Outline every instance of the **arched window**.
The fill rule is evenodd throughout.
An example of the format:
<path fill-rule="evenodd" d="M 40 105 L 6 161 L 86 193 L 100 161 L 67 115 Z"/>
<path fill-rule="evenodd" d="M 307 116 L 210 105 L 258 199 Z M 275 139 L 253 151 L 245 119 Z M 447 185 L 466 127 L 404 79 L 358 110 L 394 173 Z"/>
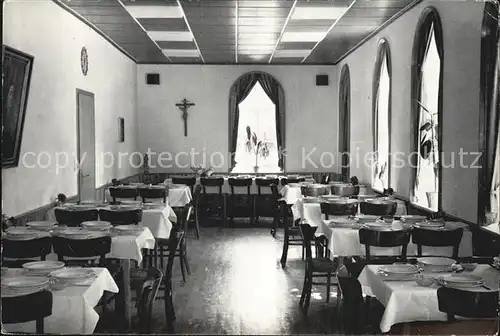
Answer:
<path fill-rule="evenodd" d="M 375 67 L 373 89 L 373 97 L 376 97 L 373 101 L 373 131 L 374 159 L 372 179 L 372 188 L 381 191 L 390 187 L 390 135 L 391 125 L 390 120 L 391 112 L 391 93 L 392 89 L 391 80 L 391 66 L 390 51 L 388 43 L 384 38 L 379 43 Z"/>
<path fill-rule="evenodd" d="M 423 207 L 436 211 L 441 207 L 441 167 L 440 154 L 442 150 L 441 134 L 443 75 L 443 42 L 441 20 L 435 8 L 426 8 L 419 21 L 414 40 L 411 85 L 412 85 L 412 108 L 413 120 L 412 124 L 413 142 L 412 164 L 413 172 L 412 202 Z"/>
<path fill-rule="evenodd" d="M 499 95 L 500 85 L 500 52 L 499 7 L 498 2 L 485 2 L 482 26 L 481 45 L 480 90 L 480 152 L 483 153 L 480 162 L 481 169 L 479 179 L 478 212 L 478 223 L 483 224 L 499 223 L 500 219 L 500 117 L 500 99 Z"/>
<path fill-rule="evenodd" d="M 250 72 L 240 77 L 231 87 L 229 101 L 229 150 L 231 155 L 230 172 L 247 173 L 275 173 L 284 172 L 285 133 L 285 113 L 284 92 L 279 82 L 269 74 L 261 72 Z"/>
<path fill-rule="evenodd" d="M 342 67 L 339 88 L 339 152 L 341 156 L 341 175 L 345 180 L 349 178 L 350 172 L 349 166 L 350 164 L 349 158 L 350 154 L 350 74 L 348 65 L 347 64 Z"/>

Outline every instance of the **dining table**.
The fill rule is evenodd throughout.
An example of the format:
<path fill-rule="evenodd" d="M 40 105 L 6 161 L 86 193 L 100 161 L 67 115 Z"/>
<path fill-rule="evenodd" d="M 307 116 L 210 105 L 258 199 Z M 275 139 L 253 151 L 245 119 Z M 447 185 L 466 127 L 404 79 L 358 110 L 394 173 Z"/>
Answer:
<path fill-rule="evenodd" d="M 447 314 L 439 311 L 437 291 L 440 286 L 436 282 L 427 287 L 418 284 L 415 280 L 395 281 L 388 280 L 377 272 L 382 265 L 367 265 L 363 269 L 358 278 L 364 294 L 370 296 L 375 297 L 385 308 L 380 324 L 380 330 L 384 333 L 389 332 L 392 326 L 396 324 L 406 322 L 429 321 L 447 321 Z M 466 290 L 485 291 L 496 291 L 500 290 L 500 271 L 487 264 L 480 264 L 472 272 L 462 273 L 479 276 L 484 279 L 484 286 L 473 288 L 469 288 Z M 448 276 L 454 273 L 424 273 L 425 276 L 438 278 Z"/>
<path fill-rule="evenodd" d="M 119 290 L 117 285 L 109 272 L 106 268 L 92 268 L 96 276 L 91 281 L 80 284 L 68 285 L 63 288 L 58 288 L 48 287 L 53 296 L 52 314 L 44 319 L 44 332 L 52 334 L 93 334 L 99 319 L 99 315 L 94 308 L 98 303 L 105 291 L 117 294 Z M 7 324 L 2 322 L 2 331 L 10 333 L 35 333 L 36 327 L 35 321 L 30 322 Z M 23 269 L 9 268 L 3 276 L 2 274 L 2 279 L 13 277 L 21 276 L 25 273 Z"/>
<path fill-rule="evenodd" d="M 188 204 L 192 201 L 192 195 L 190 187 L 186 185 L 172 184 L 170 179 L 170 183 L 163 183 L 168 189 L 167 204 L 171 207 L 182 207 Z M 145 186 L 150 186 L 145 184 L 139 183 L 136 183 L 123 186 L 116 186 L 118 187 L 135 188 L 139 188 Z M 113 198 L 111 195 L 109 188 L 105 189 L 105 202 L 112 202 Z M 149 201 L 163 201 L 161 200 L 155 200 L 153 199 Z M 123 199 L 116 199 L 119 201 L 123 201 Z M 124 199 L 126 201 L 128 199 Z"/>

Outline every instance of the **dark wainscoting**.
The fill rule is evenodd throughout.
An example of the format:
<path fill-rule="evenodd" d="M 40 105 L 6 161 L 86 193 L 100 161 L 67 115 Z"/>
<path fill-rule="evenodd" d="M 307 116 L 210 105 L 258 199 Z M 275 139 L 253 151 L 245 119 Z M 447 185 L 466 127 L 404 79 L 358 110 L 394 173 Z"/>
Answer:
<path fill-rule="evenodd" d="M 51 210 L 55 206 L 52 204 L 49 204 L 42 206 L 14 217 L 15 225 L 20 226 L 32 221 L 41 221 L 45 220 L 47 212 Z M 110 184 L 106 184 L 96 189 L 96 200 L 105 200 L 105 189 L 109 188 Z M 125 183 L 131 183 L 138 182 L 142 180 L 142 174 L 137 174 L 126 178 L 120 179 L 120 182 Z M 78 202 L 78 195 L 73 195 L 75 196 L 68 197 L 67 202 Z"/>

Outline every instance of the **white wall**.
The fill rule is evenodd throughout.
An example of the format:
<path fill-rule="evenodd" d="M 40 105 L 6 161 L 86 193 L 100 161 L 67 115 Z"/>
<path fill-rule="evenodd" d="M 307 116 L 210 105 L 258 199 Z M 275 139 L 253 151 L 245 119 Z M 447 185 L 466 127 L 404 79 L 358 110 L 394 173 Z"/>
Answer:
<path fill-rule="evenodd" d="M 392 131 L 391 138 L 392 152 L 410 153 L 411 69 L 413 41 L 417 23 L 422 12 L 428 6 L 435 6 L 441 17 L 444 39 L 443 100 L 443 149 L 445 154 L 454 153 L 458 154 L 461 148 L 466 152 L 478 152 L 479 126 L 479 100 L 480 50 L 481 28 L 484 3 L 473 1 L 425 1 L 400 17 L 355 51 L 339 64 L 339 69 L 345 64 L 349 65 L 351 76 L 351 113 L 352 117 L 351 146 L 353 150 L 359 147 L 359 153 L 371 152 L 373 147 L 372 132 L 372 81 L 379 38 L 387 38 L 391 50 L 392 66 Z M 442 184 L 442 209 L 446 212 L 474 222 L 477 218 L 478 169 L 457 167 L 443 169 Z M 411 168 L 391 169 L 391 185 L 397 193 L 405 197 L 410 197 Z M 351 168 L 351 175 L 357 175 L 363 181 L 371 181 L 370 169 L 365 166 Z M 474 158 L 468 156 L 464 163 L 470 165 Z M 447 156 L 445 163 L 450 165 L 451 159 Z"/>
<path fill-rule="evenodd" d="M 285 171 L 338 171 L 336 167 L 324 168 L 320 167 L 320 156 L 322 152 L 336 153 L 338 145 L 337 133 L 337 92 L 335 80 L 337 73 L 336 66 L 291 66 L 201 65 L 138 65 L 138 105 L 140 149 L 144 151 L 177 153 L 194 151 L 201 152 L 206 148 L 207 160 L 213 152 L 228 153 L 228 102 L 230 88 L 237 79 L 246 72 L 259 70 L 273 75 L 282 85 L 285 93 L 286 107 L 286 146 L 288 153 L 285 165 Z M 183 124 L 180 110 L 174 105 L 185 97 L 197 105 L 189 109 L 188 126 L 188 137 L 184 137 Z M 160 86 L 145 85 L 145 73 L 160 73 Z M 316 86 L 315 79 L 317 74 L 328 74 L 330 78 L 330 86 Z M 191 170 L 173 165 L 171 168 L 153 169 L 151 171 L 179 172 Z M 306 156 L 311 150 L 316 149 L 310 157 L 313 163 L 301 159 L 303 148 Z M 189 158 L 185 156 L 179 159 L 180 165 L 189 165 Z M 227 159 L 223 166 L 216 170 L 228 172 Z M 324 156 L 324 163 L 330 164 L 329 156 Z M 196 164 L 202 163 L 198 154 Z"/>
<path fill-rule="evenodd" d="M 73 163 L 56 173 L 54 158 L 48 168 L 28 168 L 23 166 L 22 159 L 24 154 L 30 152 L 39 153 L 45 151 L 54 156 L 57 151 L 75 155 L 77 151 L 76 114 L 76 88 L 95 93 L 95 119 L 96 153 L 109 152 L 131 152 L 137 150 L 136 82 L 136 64 L 125 56 L 98 34 L 71 14 L 49 0 L 12 0 L 4 3 L 3 28 L 3 44 L 33 55 L 34 59 L 21 148 L 21 159 L 18 167 L 2 170 L 2 183 L 3 213 L 13 216 L 49 203 L 60 191 L 70 197 L 77 194 L 77 172 Z M 136 174 L 136 170 L 125 164 L 120 170 L 116 167 L 106 169 L 98 165 L 96 169 L 96 187 L 103 185 L 115 176 L 119 178 Z M 89 58 L 89 68 L 87 77 L 83 75 L 80 68 L 80 53 L 83 46 L 87 47 Z M 125 143 L 117 143 L 118 117 L 125 117 Z M 34 161 L 32 157 L 28 157 L 27 164 L 32 165 Z M 42 166 L 47 162 L 45 156 Z"/>

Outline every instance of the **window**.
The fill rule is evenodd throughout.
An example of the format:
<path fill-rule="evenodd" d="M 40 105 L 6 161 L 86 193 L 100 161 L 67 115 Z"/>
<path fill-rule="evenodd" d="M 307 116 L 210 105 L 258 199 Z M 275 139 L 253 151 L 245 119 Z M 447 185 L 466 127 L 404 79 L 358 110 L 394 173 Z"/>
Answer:
<path fill-rule="evenodd" d="M 390 171 L 390 116 L 391 94 L 390 54 L 387 41 L 383 39 L 381 39 L 379 46 L 374 79 L 374 94 L 375 100 L 373 106 L 373 111 L 374 159 L 372 181 L 372 188 L 382 191 L 390 187 L 389 183 Z"/>
<path fill-rule="evenodd" d="M 239 105 L 239 117 L 237 143 L 236 154 L 235 156 L 236 164 L 232 172 L 237 173 L 251 173 L 255 172 L 272 173 L 276 173 L 281 172 L 278 162 L 275 110 L 275 105 L 266 94 L 258 80 L 248 95 Z M 267 152 L 268 156 L 256 155 L 255 146 L 249 151 L 247 147 L 248 140 L 247 127 L 250 127 L 251 133 L 255 133 L 258 140 L 265 144 L 269 150 Z"/>
<path fill-rule="evenodd" d="M 349 177 L 350 171 L 349 167 L 350 141 L 350 74 L 348 65 L 347 64 L 342 67 L 341 76 L 339 87 L 339 151 L 341 155 L 341 175 L 346 181 Z"/>
<path fill-rule="evenodd" d="M 442 78 L 443 52 L 442 31 L 438 14 L 434 9 L 426 9 L 422 17 L 415 39 L 416 43 L 414 47 L 414 72 L 412 76 L 414 113 L 417 117 L 413 127 L 414 137 L 414 146 L 416 157 L 416 163 L 413 167 L 415 171 L 412 201 L 416 204 L 434 211 L 438 211 L 440 204 L 440 180 L 441 176 L 440 161 L 441 146 L 440 139 L 441 130 L 442 92 Z"/>
<path fill-rule="evenodd" d="M 498 24 L 499 16 L 498 5 L 488 1 L 484 7 L 481 41 L 480 91 L 480 150 L 482 154 L 480 164 L 478 204 L 478 222 L 482 225 L 500 222 L 500 116 L 500 33 Z"/>

